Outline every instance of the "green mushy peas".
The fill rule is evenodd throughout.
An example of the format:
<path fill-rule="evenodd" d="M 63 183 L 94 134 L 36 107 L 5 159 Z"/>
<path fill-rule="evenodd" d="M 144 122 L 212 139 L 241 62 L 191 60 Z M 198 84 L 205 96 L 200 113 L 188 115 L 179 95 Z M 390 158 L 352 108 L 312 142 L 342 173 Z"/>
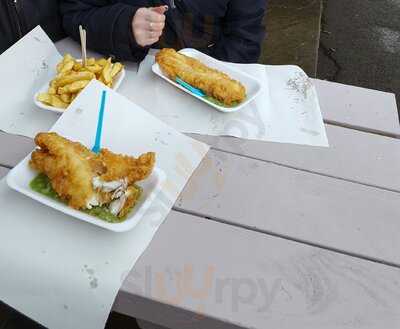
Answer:
<path fill-rule="evenodd" d="M 51 185 L 50 180 L 45 174 L 41 173 L 34 178 L 30 183 L 30 188 L 35 191 L 41 194 L 58 201 L 64 203 L 66 203 L 59 198 L 57 194 L 54 190 Z M 88 214 L 110 223 L 120 223 L 124 221 L 127 216 L 121 218 L 116 216 L 112 214 L 106 206 L 97 206 L 90 209 L 81 210 Z M 141 187 L 134 185 L 139 191 L 139 199 L 141 195 L 142 191 Z M 132 207 L 129 212 L 134 208 Z"/>
<path fill-rule="evenodd" d="M 229 106 L 225 104 L 224 103 L 219 101 L 213 97 L 209 96 L 205 96 L 204 99 L 216 105 L 227 108 L 232 108 L 237 106 L 241 103 L 239 102 L 235 102 L 231 105 Z"/>

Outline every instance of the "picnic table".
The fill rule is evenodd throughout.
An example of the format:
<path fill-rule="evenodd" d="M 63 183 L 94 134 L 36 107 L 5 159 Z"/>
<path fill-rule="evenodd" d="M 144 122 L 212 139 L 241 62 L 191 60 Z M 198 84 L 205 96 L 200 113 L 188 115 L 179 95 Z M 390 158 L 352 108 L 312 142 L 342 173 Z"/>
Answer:
<path fill-rule="evenodd" d="M 189 182 L 166 220 L 145 252 L 125 280 L 113 307 L 115 311 L 169 328 L 380 328 L 400 328 L 400 174 L 400 130 L 395 98 L 392 94 L 313 79 L 316 86 L 331 148 L 321 148 L 243 140 L 233 138 L 191 135 L 195 139 L 208 143 L 212 148 Z M 0 176 L 4 175 L 34 148 L 33 141 L 24 137 L 0 133 Z M 79 55 L 79 47 L 67 39 L 56 44 L 60 51 Z M 121 90 L 129 99 L 129 80 L 135 78 L 136 66 L 130 63 L 127 67 L 129 75 Z"/>

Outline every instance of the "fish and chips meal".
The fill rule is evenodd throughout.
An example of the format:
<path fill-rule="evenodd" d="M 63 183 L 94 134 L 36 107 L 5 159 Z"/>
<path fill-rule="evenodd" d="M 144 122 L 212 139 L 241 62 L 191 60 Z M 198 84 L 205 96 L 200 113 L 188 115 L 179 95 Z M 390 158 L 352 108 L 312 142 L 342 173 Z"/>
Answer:
<path fill-rule="evenodd" d="M 57 66 L 57 75 L 49 84 L 47 92 L 38 94 L 37 100 L 45 104 L 59 108 L 65 109 L 87 85 L 92 79 L 96 79 L 99 81 L 112 88 L 116 78 L 123 68 L 122 64 L 118 62 L 112 63 L 111 58 L 106 59 L 104 58 L 98 59 L 92 58 L 88 58 L 84 66 L 81 61 L 75 59 L 70 54 L 66 54 L 61 62 Z"/>
<path fill-rule="evenodd" d="M 242 83 L 233 79 L 226 74 L 215 69 L 210 68 L 196 59 L 177 52 L 173 49 L 165 48 L 160 51 L 156 56 L 156 61 L 159 65 L 162 72 L 175 82 L 177 78 L 202 91 L 207 95 L 209 100 L 222 104 L 222 106 L 230 107 L 235 106 L 242 102 L 246 97 L 246 89 Z"/>
<path fill-rule="evenodd" d="M 141 196 L 142 190 L 136 183 L 145 179 L 151 175 L 155 164 L 155 153 L 151 152 L 143 154 L 137 158 L 114 153 L 104 148 L 97 154 L 93 152 L 78 142 L 71 141 L 55 133 L 40 133 L 35 136 L 36 150 L 31 154 L 30 167 L 40 174 L 32 180 L 30 187 L 37 192 L 66 203 L 71 207 L 85 212 L 109 222 L 122 222 L 133 208 Z"/>

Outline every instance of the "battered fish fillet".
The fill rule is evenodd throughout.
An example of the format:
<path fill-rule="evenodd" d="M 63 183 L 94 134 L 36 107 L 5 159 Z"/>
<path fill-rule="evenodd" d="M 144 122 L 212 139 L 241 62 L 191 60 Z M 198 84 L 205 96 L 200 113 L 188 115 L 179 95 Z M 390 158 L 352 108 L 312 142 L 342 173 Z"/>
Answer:
<path fill-rule="evenodd" d="M 84 209 L 95 196 L 95 192 L 92 183 L 94 177 L 107 171 L 99 158 L 80 143 L 71 142 L 55 133 L 39 133 L 35 138 L 35 143 L 39 148 L 32 153 L 30 164 L 32 168 L 47 175 L 51 182 L 52 187 L 56 191 L 60 198 L 67 201 L 70 206 L 76 209 Z"/>
<path fill-rule="evenodd" d="M 165 48 L 160 51 L 156 56 L 156 60 L 164 74 L 165 74 L 171 79 L 175 81 L 176 78 L 179 78 L 196 88 L 200 89 L 207 95 L 212 97 L 228 106 L 231 106 L 241 102 L 246 98 L 246 89 L 241 83 L 231 78 L 226 74 L 214 69 L 208 67 L 196 59 L 187 56 L 179 53 L 173 49 Z"/>
<path fill-rule="evenodd" d="M 150 152 L 142 155 L 137 159 L 132 157 L 116 154 L 106 149 L 101 149 L 100 156 L 107 170 L 100 178 L 105 181 L 111 181 L 123 179 L 127 179 L 128 186 L 138 181 L 146 179 L 151 173 L 154 167 L 155 163 L 155 154 Z"/>
<path fill-rule="evenodd" d="M 93 206 L 108 205 L 111 212 L 120 217 L 124 216 L 138 198 L 138 191 L 133 184 L 148 177 L 151 173 L 155 164 L 155 153 L 150 152 L 142 155 L 138 158 L 115 154 L 105 148 L 98 154 L 94 153 L 78 142 L 73 142 L 54 133 L 39 133 L 34 140 L 38 147 L 32 154 L 30 165 L 35 170 L 48 176 L 52 186 L 60 198 L 68 202 L 69 206 L 76 209 L 89 209 Z"/>

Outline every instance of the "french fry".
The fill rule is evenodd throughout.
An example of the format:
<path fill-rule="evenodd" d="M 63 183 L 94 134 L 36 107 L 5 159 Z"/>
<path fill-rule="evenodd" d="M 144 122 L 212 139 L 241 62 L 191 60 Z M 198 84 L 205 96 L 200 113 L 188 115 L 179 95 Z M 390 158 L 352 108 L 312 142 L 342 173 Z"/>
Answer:
<path fill-rule="evenodd" d="M 73 57 L 69 54 L 65 54 L 62 61 L 57 65 L 57 72 L 60 73 L 64 73 L 69 71 L 72 70 L 75 63 L 75 61 Z"/>
<path fill-rule="evenodd" d="M 62 94 L 61 96 L 60 94 L 60 99 L 65 103 L 70 104 L 71 102 L 71 94 Z"/>
<path fill-rule="evenodd" d="M 68 53 L 66 53 L 63 58 L 63 61 L 66 62 L 75 61 L 74 57 L 70 54 Z"/>
<path fill-rule="evenodd" d="M 63 73 L 58 73 L 56 76 L 53 80 L 56 85 L 56 81 L 59 79 L 60 79 L 66 75 L 70 73 L 68 72 L 61 72 Z"/>
<path fill-rule="evenodd" d="M 83 69 L 84 69 L 83 64 L 79 62 L 75 62 L 73 69 L 75 71 L 79 71 Z"/>
<path fill-rule="evenodd" d="M 104 58 L 100 58 L 102 59 L 98 59 L 96 62 L 96 64 L 97 64 L 103 67 L 107 64 L 107 60 Z"/>
<path fill-rule="evenodd" d="M 103 78 L 102 73 L 97 79 L 98 81 L 104 84 L 106 84 Z"/>
<path fill-rule="evenodd" d="M 117 62 L 118 63 L 113 64 L 111 72 L 111 77 L 112 79 L 122 70 L 123 66 L 121 63 Z"/>
<path fill-rule="evenodd" d="M 75 93 L 81 90 L 86 87 L 86 85 L 91 81 L 89 80 L 79 80 L 81 81 L 76 81 L 70 84 L 66 85 L 62 87 L 59 87 L 57 92 L 59 95 L 71 93 Z"/>
<path fill-rule="evenodd" d="M 102 77 L 105 84 L 107 84 L 111 82 L 112 80 L 111 72 L 112 68 L 111 59 L 112 58 L 108 59 L 106 64 L 103 69 L 102 73 Z"/>
<path fill-rule="evenodd" d="M 64 64 L 63 60 L 62 62 L 58 63 L 56 69 L 57 73 L 60 73 L 64 65 Z"/>
<path fill-rule="evenodd" d="M 95 74 L 91 72 L 85 71 L 81 72 L 71 72 L 68 74 L 56 80 L 56 83 L 58 87 L 62 87 L 66 85 L 70 84 L 76 81 L 85 80 L 91 80 L 95 78 Z"/>
<path fill-rule="evenodd" d="M 64 102 L 56 95 L 51 95 L 51 105 L 58 108 L 63 108 L 63 109 L 67 108 L 69 104 Z"/>
<path fill-rule="evenodd" d="M 95 58 L 88 58 L 86 62 L 86 66 L 91 66 L 96 64 L 96 62 Z"/>
<path fill-rule="evenodd" d="M 38 101 L 45 103 L 45 104 L 59 108 L 67 108 L 69 104 L 64 102 L 56 95 L 51 95 L 47 93 L 40 93 L 37 97 Z"/>
<path fill-rule="evenodd" d="M 63 65 L 60 69 L 60 73 L 65 73 L 71 71 L 73 69 L 74 63 L 73 61 L 69 61 L 64 64 Z"/>
<path fill-rule="evenodd" d="M 49 104 L 50 104 L 51 99 L 51 95 L 47 93 L 39 93 L 37 96 L 37 100 L 44 103 Z"/>
<path fill-rule="evenodd" d="M 98 64 L 94 64 L 94 65 L 87 66 L 81 70 L 87 70 L 91 72 L 96 74 L 101 72 L 103 69 L 103 67 L 102 66 Z"/>
<path fill-rule="evenodd" d="M 68 54 L 66 54 L 63 58 L 63 60 L 57 64 L 56 69 L 58 74 L 59 72 L 60 74 L 62 67 L 63 69 L 63 67 L 65 63 L 65 59 Z"/>
<path fill-rule="evenodd" d="M 57 88 L 55 87 L 49 87 L 48 90 L 48 94 L 53 95 L 55 95 L 57 92 Z"/>

